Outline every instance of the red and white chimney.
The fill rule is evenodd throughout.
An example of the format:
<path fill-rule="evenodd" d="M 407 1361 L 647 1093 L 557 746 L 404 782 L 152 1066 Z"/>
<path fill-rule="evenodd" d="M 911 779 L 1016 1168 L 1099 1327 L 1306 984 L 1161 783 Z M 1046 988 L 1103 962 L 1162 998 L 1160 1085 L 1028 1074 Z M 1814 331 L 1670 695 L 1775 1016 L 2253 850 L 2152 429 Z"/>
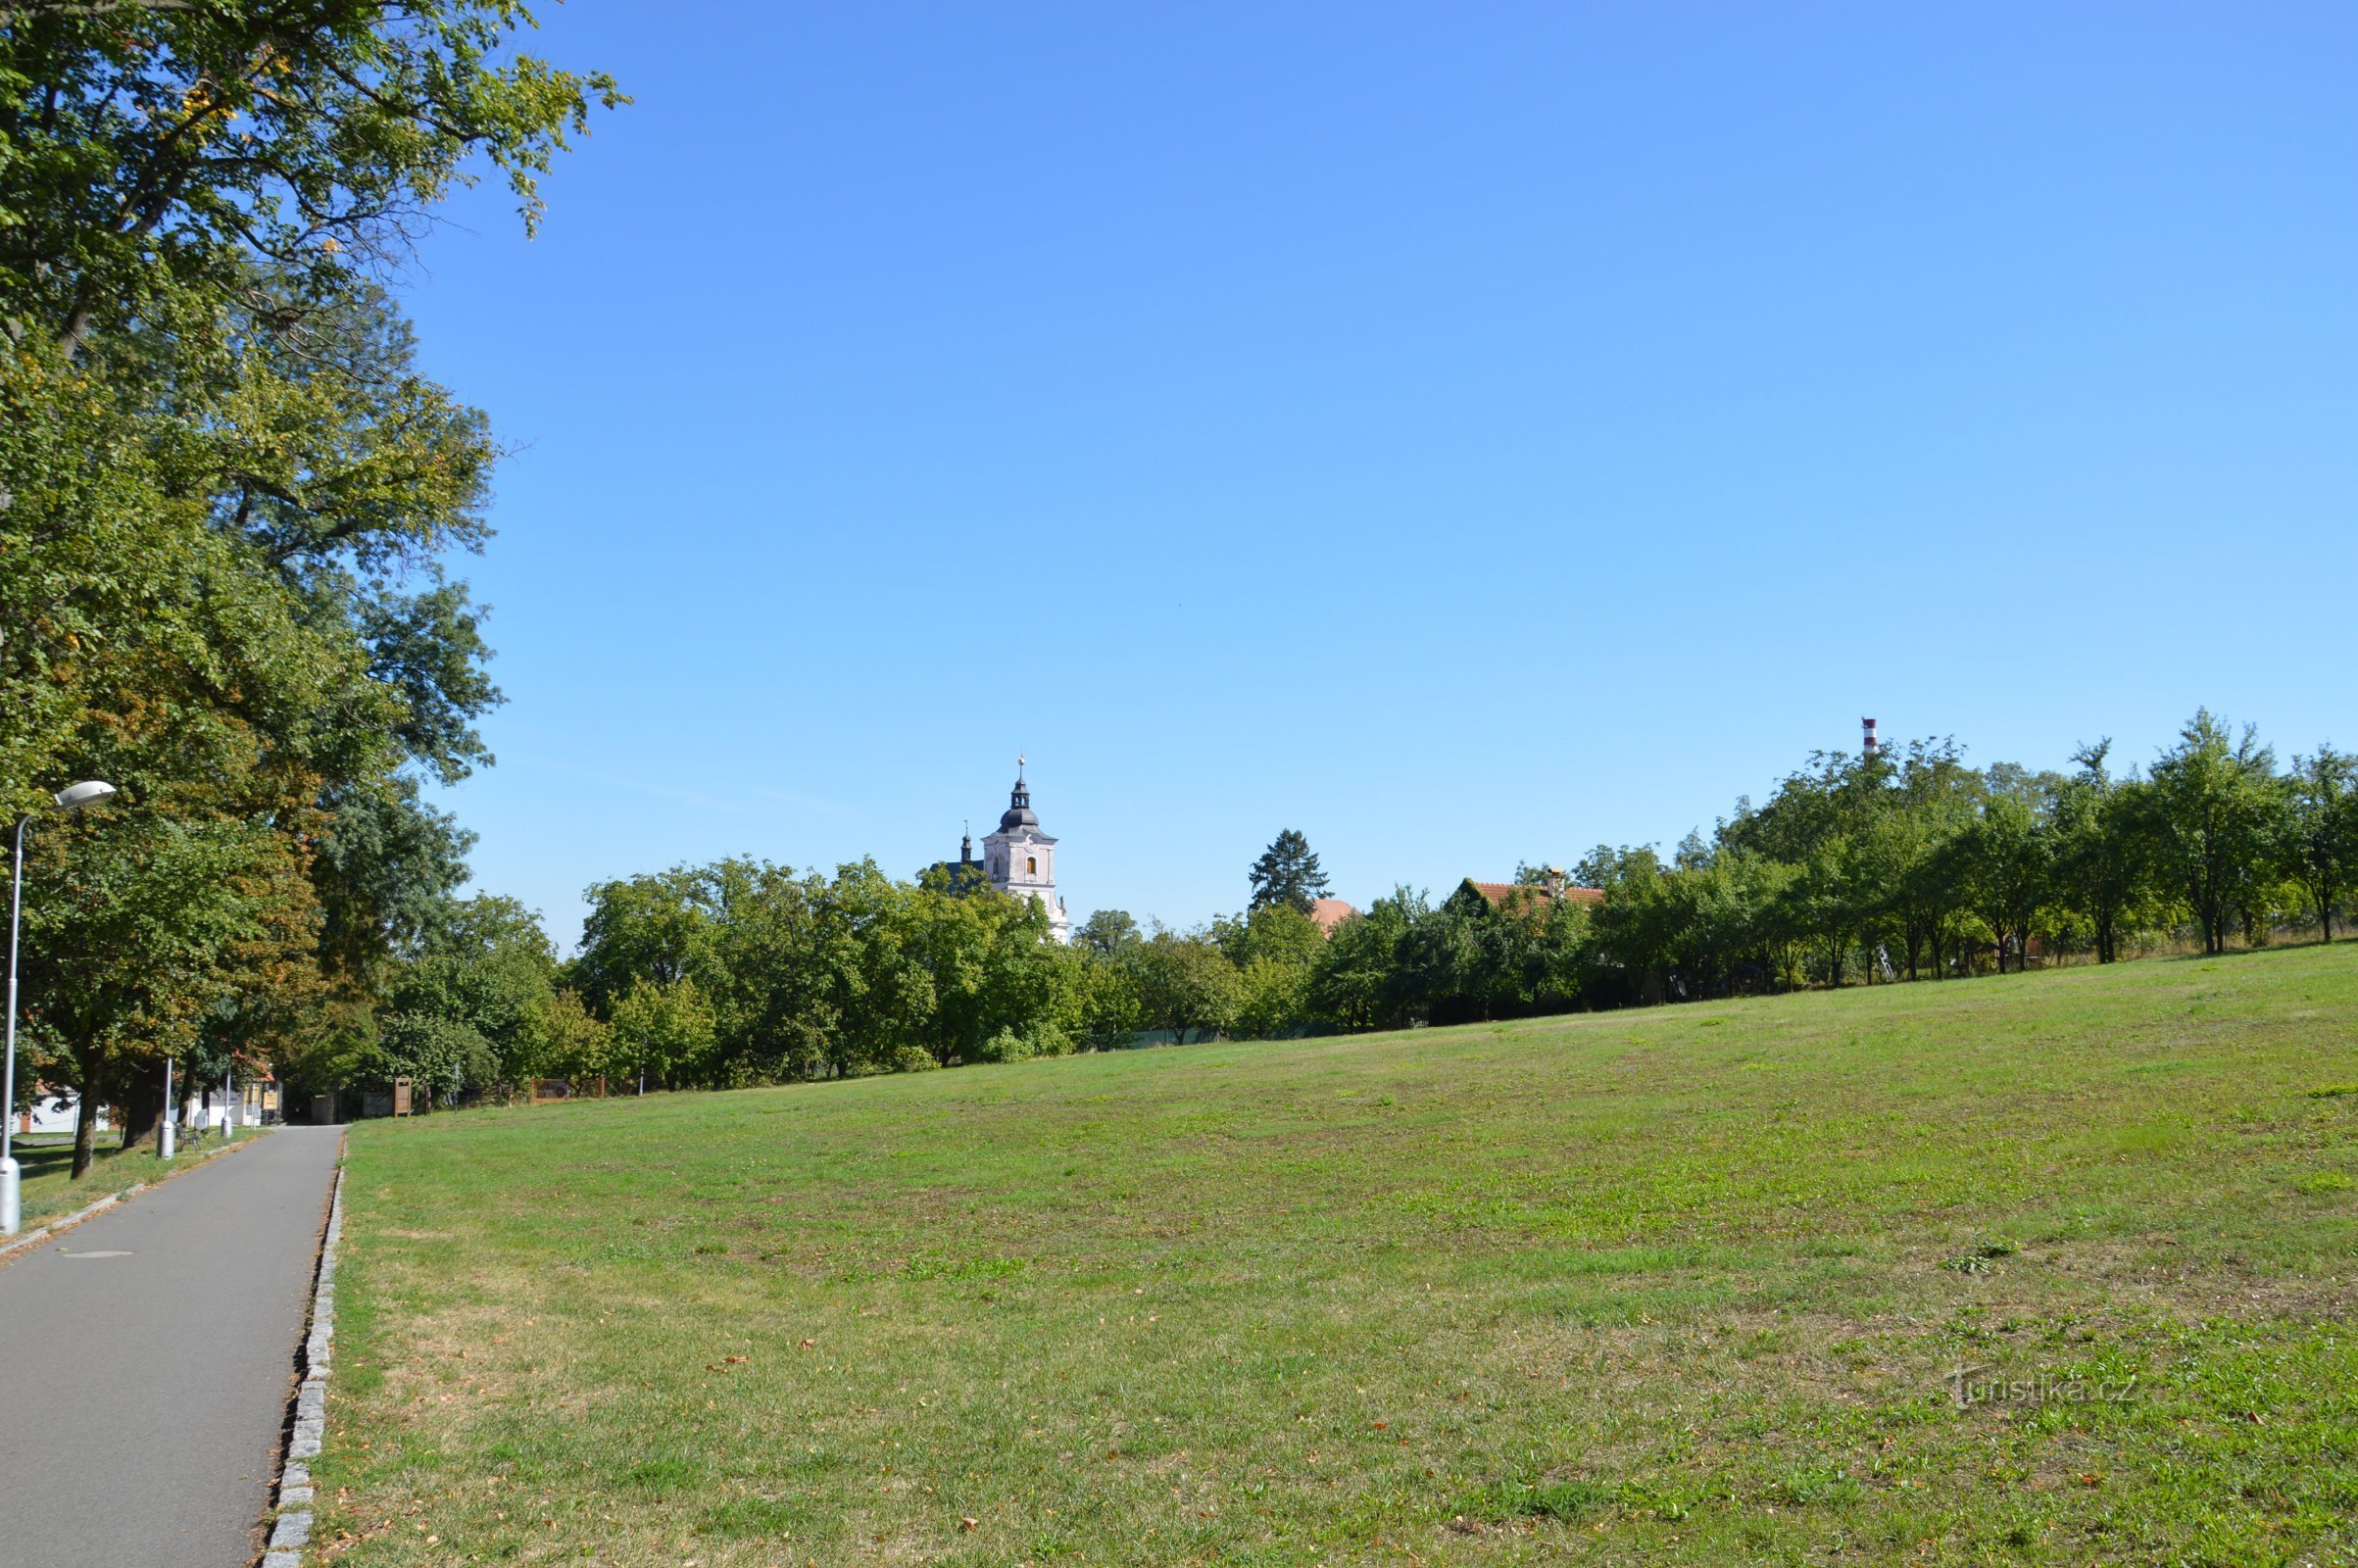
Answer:
<path fill-rule="evenodd" d="M 1877 734 L 1877 719 L 1865 716 L 1862 720 L 1863 738 L 1863 756 L 1871 759 L 1879 755 L 1879 744 Z"/>

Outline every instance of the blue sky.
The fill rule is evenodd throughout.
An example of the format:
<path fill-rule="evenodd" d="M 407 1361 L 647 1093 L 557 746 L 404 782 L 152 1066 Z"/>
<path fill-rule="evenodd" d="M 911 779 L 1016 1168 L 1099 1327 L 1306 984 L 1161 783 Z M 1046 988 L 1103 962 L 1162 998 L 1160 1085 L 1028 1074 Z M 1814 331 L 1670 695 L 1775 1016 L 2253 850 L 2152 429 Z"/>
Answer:
<path fill-rule="evenodd" d="M 823 867 L 866 855 L 905 876 L 995 820 L 1022 747 L 1073 915 L 1110 906 L 1183 926 L 1243 904 L 1246 866 L 1280 827 L 1300 827 L 1352 901 L 1618 842 L 1672 842 L 1877 715 L 1887 738 L 1953 734 L 1980 760 L 2052 764 L 2099 734 L 2147 759 L 2198 704 L 2258 724 L 2284 751 L 2358 741 L 2350 682 L 2358 452 L 2358 100 L 2346 88 L 2358 18 L 2347 6 L 813 6 L 545 5 L 540 53 L 614 72 L 633 95 L 548 179 L 549 220 L 527 243 L 495 185 L 457 201 L 404 288 L 432 372 L 489 411 L 509 442 L 489 553 L 469 563 L 511 702 L 485 725 L 500 761 L 445 798 L 477 832 L 478 885 L 524 898 L 570 944 L 590 882 L 735 853 Z"/>

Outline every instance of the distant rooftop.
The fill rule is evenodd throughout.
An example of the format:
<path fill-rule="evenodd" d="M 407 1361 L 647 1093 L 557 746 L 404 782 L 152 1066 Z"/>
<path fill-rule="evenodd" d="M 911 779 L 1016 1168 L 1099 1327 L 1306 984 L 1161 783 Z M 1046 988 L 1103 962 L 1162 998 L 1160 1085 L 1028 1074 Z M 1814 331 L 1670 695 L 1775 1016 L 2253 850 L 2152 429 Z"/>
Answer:
<path fill-rule="evenodd" d="M 1356 909 L 1346 901 L 1332 898 L 1321 898 L 1314 901 L 1309 911 L 1310 918 L 1317 923 L 1326 934 L 1331 936 L 1336 926 L 1344 920 L 1356 914 Z"/>
<path fill-rule="evenodd" d="M 1504 882 L 1485 882 L 1467 878 L 1465 885 L 1473 887 L 1494 907 L 1500 907 L 1512 899 L 1551 901 L 1559 896 L 1572 904 L 1600 905 L 1605 897 L 1601 890 L 1565 884 L 1550 885 Z"/>

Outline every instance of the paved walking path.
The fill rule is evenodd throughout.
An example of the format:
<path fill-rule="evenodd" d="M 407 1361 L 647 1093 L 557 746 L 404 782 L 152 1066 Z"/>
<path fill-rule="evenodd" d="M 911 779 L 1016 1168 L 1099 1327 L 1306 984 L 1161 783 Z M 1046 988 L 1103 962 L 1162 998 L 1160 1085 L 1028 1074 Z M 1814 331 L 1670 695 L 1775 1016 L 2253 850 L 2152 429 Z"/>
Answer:
<path fill-rule="evenodd" d="M 0 1568 L 246 1568 L 259 1552 L 255 1530 L 266 1507 L 342 1129 L 286 1128 L 155 1187 L 0 1266 Z"/>

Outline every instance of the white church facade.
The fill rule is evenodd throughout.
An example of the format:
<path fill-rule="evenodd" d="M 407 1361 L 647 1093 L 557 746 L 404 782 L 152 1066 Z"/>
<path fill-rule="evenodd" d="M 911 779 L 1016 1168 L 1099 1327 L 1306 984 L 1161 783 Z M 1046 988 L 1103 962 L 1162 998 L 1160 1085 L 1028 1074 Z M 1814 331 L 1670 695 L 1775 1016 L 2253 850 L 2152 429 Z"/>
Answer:
<path fill-rule="evenodd" d="M 1048 911 L 1051 935 L 1060 943 L 1070 943 L 1070 922 L 1056 882 L 1055 859 L 1057 840 L 1041 831 L 1024 773 L 1025 759 L 1018 757 L 1018 776 L 1011 789 L 1008 808 L 1002 815 L 998 830 L 984 838 L 982 861 L 975 862 L 970 835 L 962 843 L 959 862 L 941 862 L 937 868 L 948 872 L 953 889 L 972 884 L 978 877 L 1003 894 L 1031 898 Z"/>

